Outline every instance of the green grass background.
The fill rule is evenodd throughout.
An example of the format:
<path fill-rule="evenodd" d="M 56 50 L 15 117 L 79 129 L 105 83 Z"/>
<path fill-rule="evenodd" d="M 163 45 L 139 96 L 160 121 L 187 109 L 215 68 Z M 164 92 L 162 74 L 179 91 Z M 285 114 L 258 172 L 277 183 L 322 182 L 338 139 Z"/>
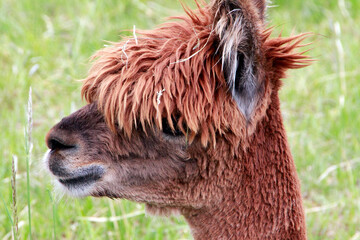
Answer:
<path fill-rule="evenodd" d="M 29 224 L 27 216 L 26 159 L 24 130 L 27 124 L 26 110 L 29 87 L 33 88 L 33 155 L 30 168 L 31 182 L 32 239 L 114 239 L 191 239 L 190 231 L 182 217 L 161 218 L 144 216 L 142 205 L 120 200 L 96 199 L 92 198 L 76 199 L 64 198 L 52 202 L 52 192 L 51 180 L 42 166 L 41 158 L 46 149 L 44 138 L 49 128 L 59 120 L 84 104 L 80 98 L 80 83 L 74 80 L 84 78 L 89 67 L 88 58 L 105 44 L 104 40 L 119 41 L 121 30 L 130 29 L 135 25 L 139 29 L 149 29 L 162 22 L 164 17 L 182 13 L 181 6 L 177 1 L 155 0 L 91 0 L 64 1 L 56 0 L 0 0 L 0 7 L 0 239 L 11 239 L 11 222 L 5 211 L 11 211 L 11 160 L 14 153 L 19 159 L 17 182 L 17 200 L 21 240 L 29 238 Z M 302 186 L 309 239 L 360 239 L 360 72 L 359 65 L 360 43 L 360 1 L 356 0 L 273 0 L 273 8 L 269 8 L 269 25 L 276 26 L 275 33 L 287 36 L 292 33 L 311 32 L 316 34 L 309 40 L 314 42 L 310 55 L 317 60 L 313 65 L 302 70 L 290 71 L 281 93 L 282 107 L 289 138 Z M 92 222 L 82 217 L 110 217 L 121 216 L 119 221 Z"/>

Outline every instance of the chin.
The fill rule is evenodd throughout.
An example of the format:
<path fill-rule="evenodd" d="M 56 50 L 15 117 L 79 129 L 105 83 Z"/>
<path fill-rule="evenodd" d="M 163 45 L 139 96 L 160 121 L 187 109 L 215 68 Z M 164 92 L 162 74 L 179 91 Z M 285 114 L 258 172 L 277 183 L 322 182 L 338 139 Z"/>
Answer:
<path fill-rule="evenodd" d="M 67 195 L 71 197 L 77 198 L 81 198 L 93 195 L 94 191 L 94 184 L 83 185 L 77 186 L 69 186 L 65 185 L 62 183 L 57 179 L 55 180 L 54 181 L 54 189 L 57 194 L 62 195 Z"/>

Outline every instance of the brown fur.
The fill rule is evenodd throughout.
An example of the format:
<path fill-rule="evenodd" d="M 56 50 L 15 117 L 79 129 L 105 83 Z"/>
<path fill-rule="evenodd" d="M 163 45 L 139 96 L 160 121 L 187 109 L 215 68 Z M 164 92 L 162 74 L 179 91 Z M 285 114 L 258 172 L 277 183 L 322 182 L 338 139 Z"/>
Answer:
<path fill-rule="evenodd" d="M 178 125 L 182 127 L 184 123 L 190 130 L 191 140 L 197 134 L 201 135 L 202 143 L 215 142 L 216 132 L 221 134 L 231 131 L 241 138 L 246 134 L 243 116 L 236 111 L 233 99 L 227 93 L 226 85 L 216 51 L 217 38 L 213 32 L 213 20 L 210 7 L 200 8 L 196 13 L 188 11 L 188 17 L 178 17 L 182 22 L 170 22 L 155 30 L 142 33 L 137 45 L 134 39 L 128 39 L 100 51 L 93 57 L 97 59 L 84 82 L 82 94 L 88 102 L 99 101 L 99 106 L 111 128 L 115 130 L 115 122 L 130 136 L 138 121 L 162 128 L 162 118 L 166 117 L 172 124 L 171 115 L 180 114 Z M 278 81 L 287 69 L 300 67 L 307 63 L 305 55 L 291 51 L 299 46 L 302 35 L 289 38 L 280 38 L 270 39 L 271 29 L 262 29 L 264 26 L 258 26 L 253 29 L 261 56 L 259 60 L 267 65 L 263 69 L 270 81 Z M 158 106 L 157 102 L 157 92 L 165 89 Z"/>
<path fill-rule="evenodd" d="M 187 10 L 187 16 L 165 24 L 155 30 L 139 33 L 137 40 L 130 38 L 106 48 L 95 54 L 95 62 L 83 84 L 82 95 L 90 104 L 61 121 L 48 134 L 47 143 L 51 151 L 48 160 L 48 167 L 59 180 L 68 180 L 73 175 L 86 175 L 96 179 L 89 188 L 75 185 L 86 195 L 125 198 L 146 204 L 149 212 L 158 213 L 181 212 L 190 224 L 195 239 L 306 239 L 305 222 L 300 191 L 300 186 L 282 122 L 278 92 L 287 69 L 305 67 L 310 61 L 307 57 L 294 51 L 306 36 L 302 35 L 288 38 L 270 38 L 272 29 L 266 29 L 264 24 L 265 2 L 256 0 L 230 1 L 215 1 L 194 11 Z M 248 90 L 233 84 L 234 90 L 231 95 L 229 79 L 235 75 L 231 64 L 234 50 L 244 55 L 244 67 L 248 69 L 250 78 L 254 77 L 255 90 L 248 91 L 255 94 L 248 99 L 236 98 L 237 90 Z M 174 130 L 179 127 L 184 137 L 170 136 L 162 132 L 164 121 Z M 227 35 L 227 31 L 245 34 L 237 36 Z M 240 45 L 235 47 L 227 45 L 233 40 Z M 77 192 L 74 186 L 66 186 L 69 191 Z M 248 103 L 255 106 L 242 109 Z M 234 25 L 240 18 L 241 26 Z"/>

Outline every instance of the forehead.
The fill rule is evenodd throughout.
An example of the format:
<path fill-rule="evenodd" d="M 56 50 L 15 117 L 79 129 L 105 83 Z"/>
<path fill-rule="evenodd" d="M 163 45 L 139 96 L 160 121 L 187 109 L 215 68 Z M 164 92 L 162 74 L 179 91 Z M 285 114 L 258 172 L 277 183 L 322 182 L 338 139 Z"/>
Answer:
<path fill-rule="evenodd" d="M 252 1 L 236 1 L 237 5 L 232 6 L 233 1 L 221 1 L 222 5 L 217 6 L 218 1 L 212 1 L 210 5 L 203 7 L 194 12 L 187 10 L 187 16 L 177 18 L 151 31 L 135 33 L 133 37 L 112 45 L 94 54 L 95 60 L 87 78 L 83 80 L 82 95 L 89 103 L 97 101 L 99 108 L 109 126 L 114 129 L 118 127 L 131 136 L 133 130 L 138 124 L 162 127 L 163 120 L 167 119 L 171 126 L 173 117 L 178 117 L 180 126 L 187 126 L 191 138 L 199 136 L 204 146 L 209 142 L 215 143 L 216 134 L 233 133 L 240 140 L 252 134 L 258 121 L 264 116 L 272 91 L 277 92 L 281 85 L 280 79 L 285 77 L 286 70 L 304 67 L 312 63 L 309 58 L 293 50 L 303 46 L 301 42 L 306 38 L 306 34 L 286 38 L 280 37 L 270 38 L 272 28 L 264 29 L 260 6 L 255 7 Z M 240 56 L 247 51 L 243 58 L 248 67 L 242 72 L 235 71 L 232 62 L 240 60 L 236 56 Z M 245 110 L 250 109 L 252 118 L 244 117 Z M 259 81 L 260 90 L 249 88 Z M 237 74 L 243 72 L 247 73 L 240 80 L 236 78 Z M 233 86 L 239 92 L 238 96 L 228 89 Z M 258 94 L 261 103 L 254 100 L 253 94 Z M 251 90 L 248 95 L 241 95 L 244 89 Z M 241 82 L 251 76 L 254 81 Z M 230 76 L 234 76 L 237 81 L 229 82 Z M 249 106 L 241 108 L 240 100 Z M 236 22 L 242 22 L 240 26 Z"/>
<path fill-rule="evenodd" d="M 227 86 L 222 73 L 219 54 L 216 53 L 216 44 L 218 40 L 213 31 L 212 20 L 206 12 L 199 12 L 194 18 L 188 17 L 181 18 L 177 21 L 165 24 L 155 30 L 136 34 L 136 37 L 130 38 L 99 51 L 95 56 L 95 61 L 88 76 L 84 81 L 82 92 L 88 102 L 97 101 L 101 110 L 109 124 L 115 126 L 115 122 L 130 135 L 139 120 L 143 125 L 154 124 L 161 128 L 163 117 L 171 121 L 172 116 L 180 116 L 181 125 L 186 125 L 193 136 L 201 132 L 203 144 L 215 139 L 215 132 L 226 132 L 234 126 L 240 126 L 242 118 L 234 116 L 238 113 L 236 106 L 227 92 Z"/>

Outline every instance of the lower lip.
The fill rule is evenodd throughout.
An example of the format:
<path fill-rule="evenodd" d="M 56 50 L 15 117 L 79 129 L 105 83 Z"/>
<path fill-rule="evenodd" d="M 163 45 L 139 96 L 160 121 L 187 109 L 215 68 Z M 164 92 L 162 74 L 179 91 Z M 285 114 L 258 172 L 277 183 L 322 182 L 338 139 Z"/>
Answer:
<path fill-rule="evenodd" d="M 101 177 L 101 176 L 93 174 L 89 174 L 89 175 L 80 176 L 75 178 L 65 179 L 59 179 L 59 182 L 63 184 L 64 185 L 68 186 L 77 185 L 84 185 L 91 184 L 91 183 L 96 181 L 100 179 Z"/>
<path fill-rule="evenodd" d="M 75 177 L 73 178 L 59 178 L 58 181 L 62 184 L 68 187 L 79 186 L 89 185 L 99 180 L 102 176 L 104 172 L 103 168 L 96 166 L 95 168 L 95 166 L 88 169 L 86 169 L 86 173 Z"/>

